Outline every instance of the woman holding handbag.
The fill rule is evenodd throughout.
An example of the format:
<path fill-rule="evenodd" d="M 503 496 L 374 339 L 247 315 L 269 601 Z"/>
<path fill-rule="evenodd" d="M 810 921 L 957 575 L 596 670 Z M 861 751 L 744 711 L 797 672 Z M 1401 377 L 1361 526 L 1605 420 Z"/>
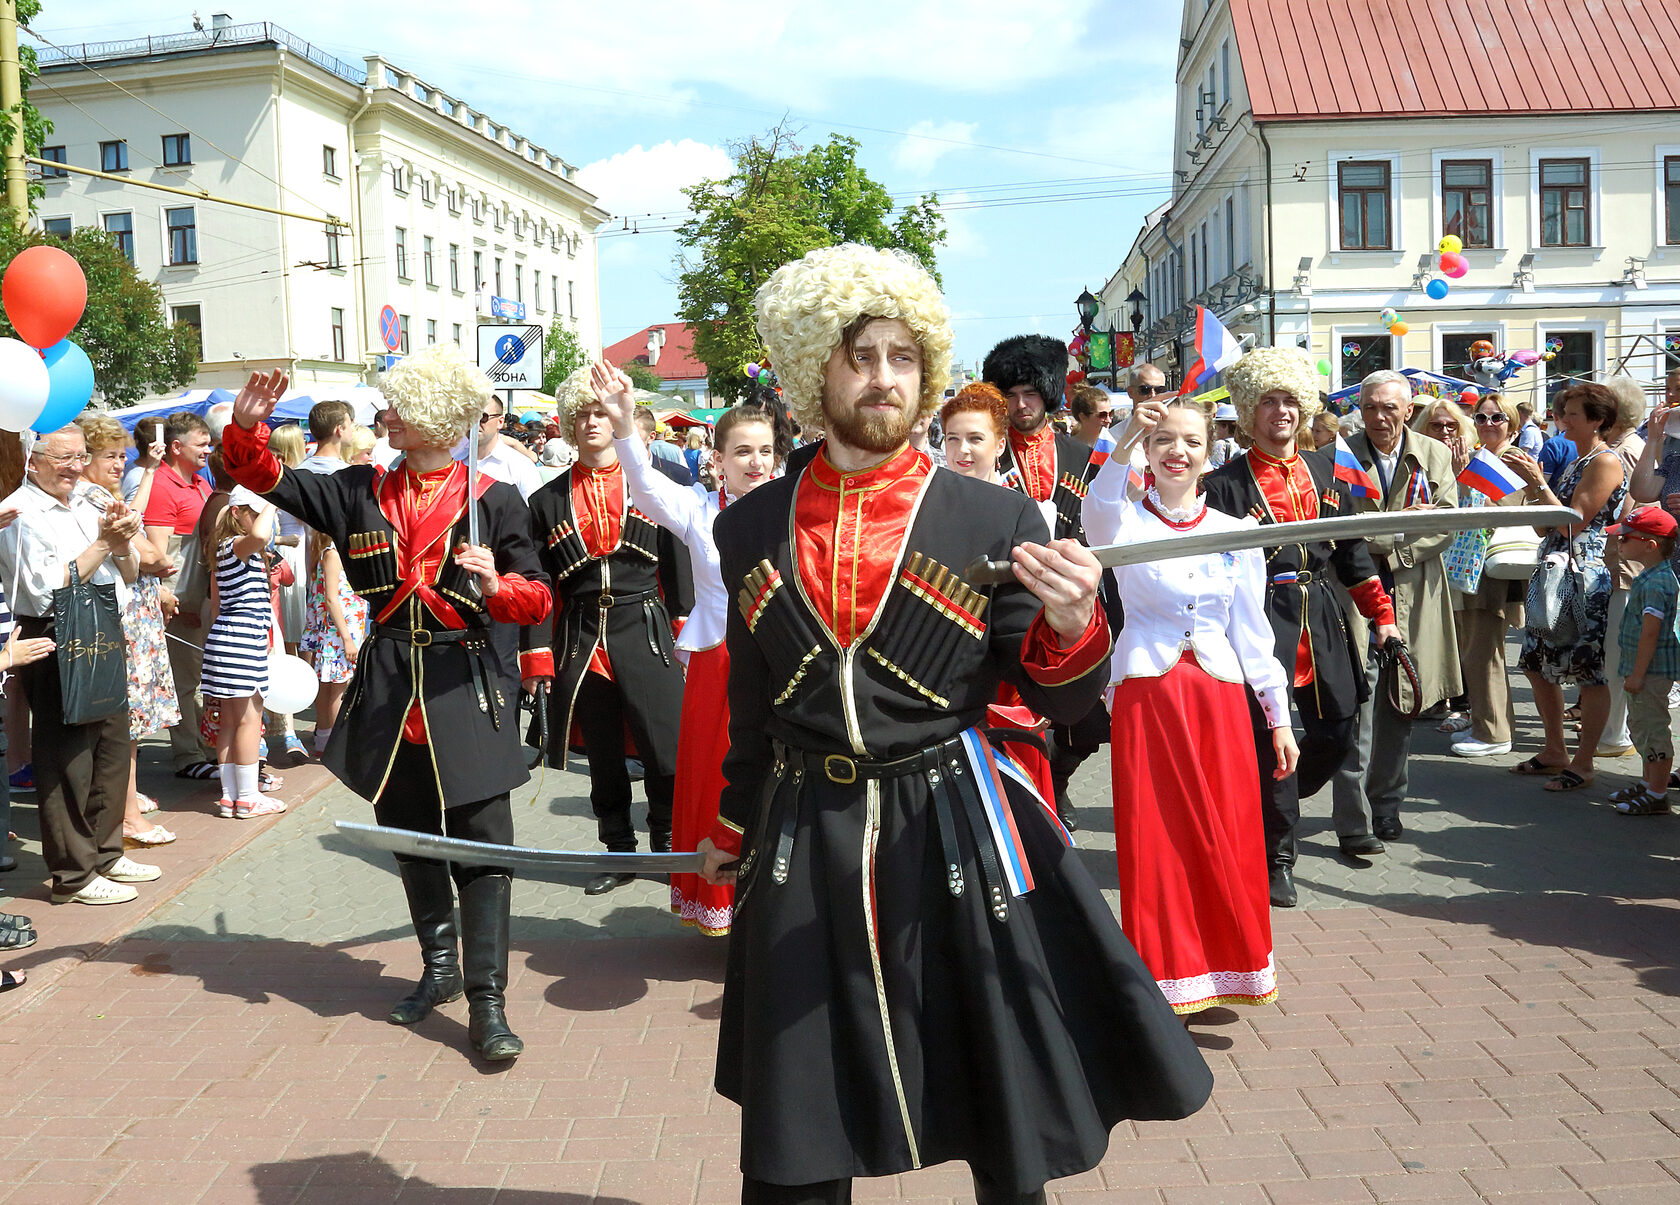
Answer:
<path fill-rule="evenodd" d="M 1474 588 L 1455 592 L 1456 632 L 1466 691 L 1470 700 L 1471 727 L 1455 739 L 1451 752 L 1466 759 L 1508 754 L 1512 747 L 1514 719 L 1506 654 L 1506 630 L 1523 622 L 1522 598 L 1526 583 L 1495 576 L 1487 563 L 1487 546 L 1484 541 L 1482 562 Z M 1500 457 L 1520 425 L 1515 408 L 1503 395 L 1490 394 L 1477 401 L 1473 414 L 1474 430 L 1481 448 Z M 1495 504 L 1479 491 L 1461 485 L 1460 503 L 1467 506 L 1521 505 L 1522 492 L 1513 492 Z"/>
<path fill-rule="evenodd" d="M 1527 504 L 1568 505 L 1585 517 L 1579 523 L 1543 532 L 1535 578 L 1531 580 L 1528 623 L 1518 664 L 1530 682 L 1545 731 L 1546 747 L 1510 770 L 1514 773 L 1549 777 L 1547 791 L 1570 791 L 1590 785 L 1593 779 L 1593 759 L 1608 716 L 1610 702 L 1605 667 L 1605 644 L 1612 579 L 1605 565 L 1606 527 L 1617 518 L 1627 491 L 1623 466 L 1604 440 L 1617 421 L 1616 397 L 1602 385 L 1580 383 L 1563 388 L 1552 401 L 1562 432 L 1577 448 L 1580 456 L 1564 471 L 1555 491 L 1547 486 L 1540 462 L 1519 448 L 1508 445 L 1500 456 L 1525 483 L 1524 499 Z M 1582 724 L 1574 757 L 1566 751 L 1562 684 L 1579 684 Z M 1573 616 L 1573 621 L 1546 632 L 1542 615 Z M 1568 557 L 1568 571 L 1558 572 L 1559 561 L 1547 562 L 1555 557 Z M 1567 638 L 1558 632 L 1574 626 Z"/>

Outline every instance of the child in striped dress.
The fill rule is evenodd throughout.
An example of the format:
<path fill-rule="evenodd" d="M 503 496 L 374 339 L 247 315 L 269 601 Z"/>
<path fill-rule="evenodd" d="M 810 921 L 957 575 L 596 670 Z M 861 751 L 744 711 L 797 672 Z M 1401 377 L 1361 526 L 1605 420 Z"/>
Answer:
<path fill-rule="evenodd" d="M 276 533 L 276 508 L 245 488 L 236 486 L 214 529 L 216 617 L 206 637 L 201 686 L 207 704 L 219 706 L 218 758 L 222 789 L 219 811 L 223 817 L 248 818 L 285 812 L 285 803 L 259 793 L 259 754 L 274 612 L 264 549 Z"/>

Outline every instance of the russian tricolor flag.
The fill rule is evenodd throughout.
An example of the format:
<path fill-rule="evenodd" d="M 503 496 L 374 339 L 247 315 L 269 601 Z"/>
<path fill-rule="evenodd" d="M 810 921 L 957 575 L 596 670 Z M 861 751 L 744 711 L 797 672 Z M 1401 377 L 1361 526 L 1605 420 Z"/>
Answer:
<path fill-rule="evenodd" d="M 1414 472 L 1408 483 L 1405 501 L 1405 506 L 1426 506 L 1431 505 L 1433 501 L 1432 494 L 1428 480 L 1424 473 L 1421 469 Z"/>
<path fill-rule="evenodd" d="M 1334 457 L 1334 477 L 1348 485 L 1356 498 L 1381 500 L 1381 492 L 1376 482 L 1359 461 L 1343 438 L 1338 434 Z"/>
<path fill-rule="evenodd" d="M 1194 341 L 1197 358 L 1185 375 L 1179 396 L 1186 396 L 1200 388 L 1218 372 L 1236 362 L 1242 355 L 1241 345 L 1212 313 L 1201 305 L 1197 305 Z"/>
<path fill-rule="evenodd" d="M 1119 444 L 1112 427 L 1105 427 L 1099 435 L 1093 451 L 1090 464 L 1094 468 L 1099 467 L 1105 463 Z"/>
<path fill-rule="evenodd" d="M 1522 488 L 1522 482 L 1499 458 L 1483 447 L 1475 453 L 1457 478 L 1458 484 L 1476 490 L 1495 502 Z"/>

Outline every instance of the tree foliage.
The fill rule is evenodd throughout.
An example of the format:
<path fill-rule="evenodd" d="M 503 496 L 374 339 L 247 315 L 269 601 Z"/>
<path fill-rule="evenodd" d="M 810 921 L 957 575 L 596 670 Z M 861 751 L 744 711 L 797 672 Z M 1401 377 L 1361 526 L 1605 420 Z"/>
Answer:
<path fill-rule="evenodd" d="M 19 54 L 22 95 L 23 129 L 23 154 L 38 157 L 53 126 L 27 98 L 31 81 L 39 72 L 35 50 L 20 37 Z M 41 11 L 41 0 L 16 0 L 16 17 L 20 28 L 32 21 Z M 9 144 L 15 130 L 15 114 L 0 109 L 0 139 Z M 31 179 L 28 194 L 32 210 L 35 202 L 44 195 L 44 184 L 38 179 Z"/>
<path fill-rule="evenodd" d="M 556 316 L 545 335 L 543 393 L 553 396 L 563 381 L 575 371 L 589 362 L 589 356 L 575 330 Z"/>
<path fill-rule="evenodd" d="M 860 143 L 839 134 L 808 150 L 798 147 L 790 133 L 780 127 L 731 148 L 735 171 L 725 179 L 703 181 L 684 190 L 692 214 L 679 230 L 679 316 L 694 329 L 694 356 L 707 366 L 712 395 L 726 399 L 744 387 L 743 366 L 764 356 L 754 326 L 753 295 L 778 267 L 816 248 L 848 241 L 908 252 L 939 279 L 934 255 L 947 235 L 934 193 L 895 213 L 893 198 L 855 162 Z"/>
<path fill-rule="evenodd" d="M 633 360 L 621 366 L 635 389 L 660 393 L 664 380 L 652 367 L 638 360 Z"/>
<path fill-rule="evenodd" d="M 85 313 L 69 337 L 88 354 L 94 368 L 96 387 L 107 405 L 121 407 L 148 395 L 185 387 L 196 378 L 198 358 L 197 333 L 187 324 L 167 322 L 160 288 L 141 277 L 110 235 L 91 227 L 76 228 L 67 240 L 35 231 L 17 231 L 12 211 L 0 210 L 0 264 L 7 264 L 26 247 L 44 244 L 62 247 L 77 260 L 87 280 L 88 298 Z M 17 337 L 9 321 L 0 314 L 0 336 Z"/>

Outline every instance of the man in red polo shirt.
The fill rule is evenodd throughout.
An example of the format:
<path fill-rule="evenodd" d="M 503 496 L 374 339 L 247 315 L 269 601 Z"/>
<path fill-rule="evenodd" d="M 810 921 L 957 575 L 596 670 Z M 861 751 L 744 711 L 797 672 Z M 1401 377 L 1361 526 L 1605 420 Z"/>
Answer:
<path fill-rule="evenodd" d="M 194 532 L 212 486 L 197 474 L 205 466 L 212 445 L 209 424 L 188 410 L 169 415 L 164 427 L 165 456 L 154 477 L 151 493 L 144 515 L 147 538 L 158 547 L 167 548 L 174 571 L 174 589 L 180 604 L 175 617 L 167 624 L 169 660 L 182 719 L 170 732 L 172 758 L 177 777 L 208 779 L 216 776 L 215 757 L 201 737 L 199 691 L 205 632 L 203 610 L 208 598 L 208 580 Z"/>

